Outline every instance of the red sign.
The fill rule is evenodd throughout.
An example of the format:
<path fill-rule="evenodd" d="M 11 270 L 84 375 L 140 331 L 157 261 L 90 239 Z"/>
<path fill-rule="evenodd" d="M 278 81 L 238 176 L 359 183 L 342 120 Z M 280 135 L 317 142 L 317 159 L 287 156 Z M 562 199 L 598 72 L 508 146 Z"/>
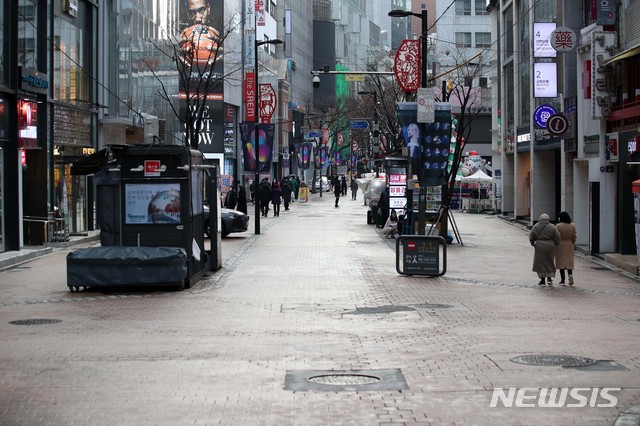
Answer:
<path fill-rule="evenodd" d="M 252 72 L 245 72 L 244 89 L 245 113 L 245 122 L 255 122 L 257 119 L 255 112 L 256 111 L 255 86 L 255 74 Z"/>
<path fill-rule="evenodd" d="M 161 164 L 160 160 L 145 160 L 144 163 L 144 175 L 147 176 L 160 176 L 161 168 Z"/>
<path fill-rule="evenodd" d="M 269 124 L 271 122 L 271 118 L 277 106 L 276 94 L 271 84 L 260 84 L 259 91 L 260 89 L 259 98 L 259 103 L 260 117 L 263 123 Z"/>
<path fill-rule="evenodd" d="M 394 71 L 397 81 L 404 92 L 415 92 L 420 86 L 420 73 L 421 65 L 420 44 L 420 40 L 403 40 L 396 53 L 394 65 Z"/>
<path fill-rule="evenodd" d="M 407 244 L 407 248 L 410 250 L 415 250 L 416 246 L 416 243 L 412 241 L 408 241 Z"/>

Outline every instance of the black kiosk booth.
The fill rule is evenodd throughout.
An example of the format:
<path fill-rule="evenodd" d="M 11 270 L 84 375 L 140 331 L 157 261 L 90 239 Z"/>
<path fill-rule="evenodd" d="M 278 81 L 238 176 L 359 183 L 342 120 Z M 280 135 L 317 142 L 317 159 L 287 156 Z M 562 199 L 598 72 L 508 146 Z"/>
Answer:
<path fill-rule="evenodd" d="M 77 165 L 76 172 L 84 174 L 95 173 L 97 221 L 101 231 L 100 238 L 101 246 L 84 249 L 70 253 L 67 258 L 67 284 L 71 291 L 98 286 L 123 286 L 168 285 L 179 289 L 188 288 L 202 278 L 207 260 L 204 244 L 204 190 L 205 172 L 202 153 L 184 146 L 172 145 L 136 145 L 132 146 L 113 146 L 97 153 L 93 158 Z M 216 173 L 213 167 L 212 185 L 216 184 Z M 218 233 L 212 233 L 214 239 Z"/>

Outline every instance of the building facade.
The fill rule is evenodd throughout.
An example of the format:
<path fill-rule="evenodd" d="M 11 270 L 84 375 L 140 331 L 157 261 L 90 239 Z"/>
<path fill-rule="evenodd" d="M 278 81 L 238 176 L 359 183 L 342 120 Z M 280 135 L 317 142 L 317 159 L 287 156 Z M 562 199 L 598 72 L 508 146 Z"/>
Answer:
<path fill-rule="evenodd" d="M 578 243 L 594 253 L 635 254 L 634 223 L 636 219 L 632 193 L 632 182 L 640 177 L 634 150 L 639 116 L 638 103 L 639 33 L 637 24 L 640 2 L 636 0 L 625 0 L 620 3 L 583 1 L 579 2 L 514 0 L 510 1 L 491 1 L 487 8 L 493 16 L 493 36 L 496 59 L 494 71 L 499 84 L 494 84 L 494 95 L 500 100 L 498 110 L 494 112 L 494 149 L 501 157 L 503 213 L 533 224 L 542 213 L 548 213 L 553 220 L 561 210 L 568 211 L 577 225 Z M 569 124 L 564 133 L 550 132 L 545 119 L 554 114 L 564 115 Z"/>

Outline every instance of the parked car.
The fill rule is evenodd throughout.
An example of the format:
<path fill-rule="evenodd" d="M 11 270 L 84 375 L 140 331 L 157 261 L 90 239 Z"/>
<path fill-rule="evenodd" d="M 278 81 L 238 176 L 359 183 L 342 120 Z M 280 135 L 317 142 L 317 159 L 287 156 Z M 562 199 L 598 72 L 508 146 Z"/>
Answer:
<path fill-rule="evenodd" d="M 328 179 L 326 176 L 322 176 L 321 179 L 316 178 L 315 183 L 316 184 L 314 184 L 310 182 L 309 185 L 311 188 L 315 188 L 315 190 L 320 190 L 320 182 L 322 182 L 322 191 L 325 192 L 329 191 L 330 187 Z"/>
<path fill-rule="evenodd" d="M 221 235 L 223 239 L 231 233 L 236 233 L 248 231 L 249 216 L 237 210 L 222 207 L 221 210 Z M 205 204 L 204 207 L 204 217 L 205 221 L 204 223 L 205 235 L 210 238 L 211 236 L 210 213 L 209 206 Z"/>

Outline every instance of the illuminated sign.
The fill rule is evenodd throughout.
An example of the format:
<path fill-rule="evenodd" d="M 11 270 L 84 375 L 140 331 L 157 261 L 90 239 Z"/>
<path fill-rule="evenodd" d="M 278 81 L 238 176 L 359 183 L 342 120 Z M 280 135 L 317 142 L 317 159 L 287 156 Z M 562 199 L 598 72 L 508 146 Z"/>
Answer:
<path fill-rule="evenodd" d="M 544 62 L 546 63 L 534 63 L 534 97 L 539 98 L 544 97 L 548 97 L 552 98 L 557 97 L 557 63 Z"/>
<path fill-rule="evenodd" d="M 533 56 L 536 58 L 549 58 L 556 57 L 556 53 L 551 44 L 551 36 L 556 27 L 556 23 L 534 23 L 533 26 L 534 30 L 533 39 Z"/>

